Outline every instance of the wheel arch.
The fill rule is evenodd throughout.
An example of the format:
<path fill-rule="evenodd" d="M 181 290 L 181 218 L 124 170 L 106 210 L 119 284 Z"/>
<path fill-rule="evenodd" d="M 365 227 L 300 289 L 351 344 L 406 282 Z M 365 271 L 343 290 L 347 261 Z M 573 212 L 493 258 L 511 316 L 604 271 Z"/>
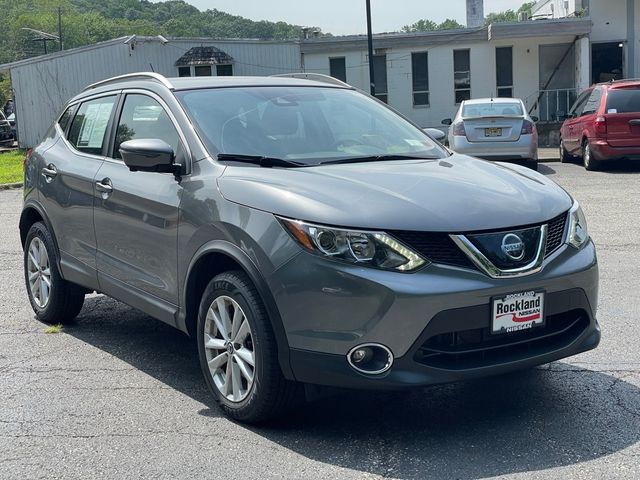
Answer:
<path fill-rule="evenodd" d="M 286 379 L 294 380 L 289 358 L 289 346 L 281 317 L 274 298 L 263 276 L 255 264 L 243 250 L 233 244 L 226 241 L 213 241 L 205 245 L 198 250 L 189 264 L 182 291 L 182 307 L 176 324 L 180 328 L 194 338 L 200 300 L 208 283 L 215 275 L 232 270 L 242 270 L 254 284 L 266 308 L 277 344 L 279 364 Z"/>
<path fill-rule="evenodd" d="M 39 221 L 43 223 L 49 231 L 53 240 L 54 246 L 55 247 L 59 264 L 59 249 L 55 232 L 48 217 L 41 206 L 35 202 L 30 202 L 24 205 L 20 218 L 19 223 L 20 238 L 23 249 L 25 248 L 26 238 L 30 228 L 35 223 Z M 58 267 L 61 272 L 60 267 L 58 263 Z"/>

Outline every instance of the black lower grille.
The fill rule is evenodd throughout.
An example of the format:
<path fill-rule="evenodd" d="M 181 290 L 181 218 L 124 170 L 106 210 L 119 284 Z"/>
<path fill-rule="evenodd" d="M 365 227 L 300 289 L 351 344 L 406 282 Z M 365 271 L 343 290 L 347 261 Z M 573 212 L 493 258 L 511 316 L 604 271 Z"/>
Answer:
<path fill-rule="evenodd" d="M 547 353 L 565 347 L 578 338 L 589 325 L 589 316 L 584 310 L 578 309 L 564 313 L 548 316 L 544 326 L 538 327 L 523 331 L 506 334 L 492 335 L 489 324 L 483 328 L 447 332 L 434 335 L 427 339 L 417 351 L 414 357 L 415 361 L 428 366 L 451 370 L 458 370 L 484 367 L 518 360 Z"/>

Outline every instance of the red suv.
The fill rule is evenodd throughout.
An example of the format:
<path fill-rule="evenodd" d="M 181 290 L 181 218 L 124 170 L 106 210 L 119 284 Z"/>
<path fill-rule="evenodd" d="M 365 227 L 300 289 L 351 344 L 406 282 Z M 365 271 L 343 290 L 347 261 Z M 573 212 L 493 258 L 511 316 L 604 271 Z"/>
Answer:
<path fill-rule="evenodd" d="M 607 160 L 640 160 L 640 81 L 623 80 L 595 85 L 581 93 L 565 118 L 560 130 L 560 157 L 562 162 L 567 162 L 577 157 L 582 159 L 586 170 L 596 170 Z"/>

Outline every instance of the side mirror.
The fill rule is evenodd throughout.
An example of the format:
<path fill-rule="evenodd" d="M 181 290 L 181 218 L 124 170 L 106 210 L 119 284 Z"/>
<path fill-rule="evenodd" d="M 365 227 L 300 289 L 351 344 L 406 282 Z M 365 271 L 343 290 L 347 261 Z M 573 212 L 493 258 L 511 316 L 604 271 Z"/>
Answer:
<path fill-rule="evenodd" d="M 175 155 L 172 147 L 162 140 L 158 139 L 134 139 L 122 143 L 119 148 L 120 153 L 124 162 L 131 171 L 143 171 L 156 172 L 175 173 L 180 166 L 173 163 Z"/>
<path fill-rule="evenodd" d="M 560 120 L 565 120 L 569 118 L 570 117 L 566 112 L 562 111 L 557 111 L 556 114 L 557 119 Z"/>
<path fill-rule="evenodd" d="M 445 118 L 447 119 L 444 119 L 440 122 L 444 125 L 451 125 L 453 122 L 451 118 Z"/>
<path fill-rule="evenodd" d="M 439 129 L 435 128 L 424 128 L 423 131 L 425 132 L 437 141 L 442 141 L 446 136 L 446 134 Z"/>
<path fill-rule="evenodd" d="M 535 123 L 537 123 L 539 121 L 539 117 L 535 116 L 531 116 L 532 121 Z"/>

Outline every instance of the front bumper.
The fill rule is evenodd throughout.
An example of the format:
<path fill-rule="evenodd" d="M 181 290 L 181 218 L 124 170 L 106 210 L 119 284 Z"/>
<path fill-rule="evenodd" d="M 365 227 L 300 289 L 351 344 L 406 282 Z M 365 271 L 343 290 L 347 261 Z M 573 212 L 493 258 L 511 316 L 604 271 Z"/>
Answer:
<path fill-rule="evenodd" d="M 450 148 L 457 153 L 463 154 L 489 160 L 511 160 L 520 159 L 537 160 L 538 156 L 537 136 L 533 135 L 521 135 L 517 141 L 487 141 L 471 142 L 464 136 L 453 136 L 450 142 Z"/>
<path fill-rule="evenodd" d="M 303 252 L 278 270 L 271 286 L 280 311 L 290 348 L 290 361 L 295 380 L 307 383 L 345 387 L 390 389 L 448 382 L 511 371 L 553 361 L 594 348 L 599 344 L 600 332 L 595 316 L 598 291 L 598 271 L 594 245 L 590 242 L 579 251 L 565 245 L 544 261 L 543 271 L 533 275 L 507 279 L 492 279 L 477 271 L 433 264 L 414 274 L 391 273 L 328 261 Z M 464 343 L 454 343 L 446 346 L 444 353 L 436 354 L 424 350 L 435 337 L 482 338 L 490 322 L 490 301 L 492 297 L 516 292 L 545 289 L 547 324 L 558 330 L 546 332 L 534 329 L 532 335 L 545 337 L 525 339 L 517 345 L 510 344 L 512 337 L 504 336 L 505 345 Z M 377 376 L 363 375 L 352 369 L 347 362 L 346 353 L 355 346 L 370 342 L 386 345 L 394 354 L 394 364 L 388 372 Z"/>

